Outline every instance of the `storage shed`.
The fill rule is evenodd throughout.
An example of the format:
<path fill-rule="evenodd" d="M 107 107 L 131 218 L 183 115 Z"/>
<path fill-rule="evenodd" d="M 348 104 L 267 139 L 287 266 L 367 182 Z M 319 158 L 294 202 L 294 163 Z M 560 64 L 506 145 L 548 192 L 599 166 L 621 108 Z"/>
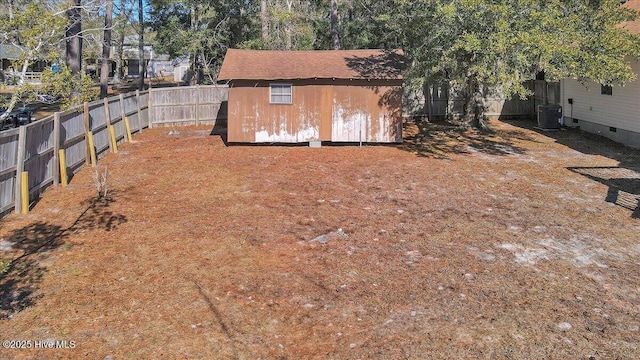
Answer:
<path fill-rule="evenodd" d="M 402 141 L 402 71 L 404 64 L 403 51 L 363 50 L 292 51 L 269 51 L 228 49 L 218 79 L 229 81 L 228 108 L 228 141 L 251 143 L 298 143 L 319 141 L 389 143 Z"/>

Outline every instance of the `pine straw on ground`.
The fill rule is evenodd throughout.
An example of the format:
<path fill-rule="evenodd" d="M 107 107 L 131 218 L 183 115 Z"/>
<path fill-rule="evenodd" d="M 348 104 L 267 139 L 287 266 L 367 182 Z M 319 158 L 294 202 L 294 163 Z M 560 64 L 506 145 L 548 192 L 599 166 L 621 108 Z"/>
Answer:
<path fill-rule="evenodd" d="M 170 136 L 165 128 L 145 131 L 100 162 L 108 168 L 108 196 L 97 200 L 90 167 L 77 173 L 68 187 L 48 190 L 27 216 L 12 215 L 0 221 L 0 260 L 13 260 L 0 281 L 0 340 L 74 341 L 74 349 L 0 349 L 0 358 L 91 358 L 312 359 L 539 358 L 630 359 L 640 357 L 640 223 L 637 202 L 640 195 L 640 152 L 573 131 L 537 133 L 525 122 L 494 122 L 495 134 L 483 134 L 436 124 L 407 125 L 405 143 L 400 146 L 324 146 L 320 149 L 282 146 L 227 146 L 206 128 L 185 128 Z"/>

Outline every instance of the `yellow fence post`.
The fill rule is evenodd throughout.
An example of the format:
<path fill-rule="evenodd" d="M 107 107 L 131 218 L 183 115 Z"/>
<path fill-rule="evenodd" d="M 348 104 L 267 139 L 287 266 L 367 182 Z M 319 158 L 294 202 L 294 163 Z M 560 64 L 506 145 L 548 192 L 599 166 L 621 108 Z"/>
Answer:
<path fill-rule="evenodd" d="M 61 183 L 62 187 L 66 187 L 68 183 L 67 173 L 66 164 L 65 152 L 63 149 L 59 150 L 60 173 Z"/>
<path fill-rule="evenodd" d="M 21 175 L 21 214 L 24 215 L 28 214 L 29 208 L 29 189 L 28 176 L 28 172 L 22 172 Z"/>
<path fill-rule="evenodd" d="M 132 137 L 131 132 L 130 125 L 128 117 L 124 117 L 124 121 L 127 135 L 128 142 L 132 142 Z"/>
<path fill-rule="evenodd" d="M 117 147 L 117 145 L 115 133 L 115 129 L 113 125 L 112 124 L 109 128 L 110 133 L 111 137 L 111 141 L 113 146 L 113 153 L 117 153 L 118 152 Z"/>
<path fill-rule="evenodd" d="M 94 167 L 97 165 L 97 159 L 96 152 L 94 144 L 94 139 L 93 134 L 90 130 L 87 134 L 88 134 L 88 138 L 90 154 L 91 166 Z"/>

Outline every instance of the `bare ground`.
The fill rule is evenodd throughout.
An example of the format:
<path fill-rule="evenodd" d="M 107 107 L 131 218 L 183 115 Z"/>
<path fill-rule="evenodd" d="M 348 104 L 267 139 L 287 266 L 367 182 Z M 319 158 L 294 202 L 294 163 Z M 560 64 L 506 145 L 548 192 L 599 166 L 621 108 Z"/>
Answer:
<path fill-rule="evenodd" d="M 168 129 L 149 129 L 100 163 L 108 168 L 108 198 L 97 200 L 90 167 L 77 174 L 68 187 L 48 190 L 27 216 L 12 215 L 0 221 L 1 296 L 0 301 L 0 340 L 30 340 L 32 349 L 0 349 L 0 359 L 81 358 L 324 359 L 529 358 L 640 359 L 640 209 L 640 152 L 573 131 L 536 133 L 527 122 L 495 123 L 496 134 L 481 134 L 440 125 L 408 125 L 403 146 L 325 146 L 320 149 L 278 146 L 227 146 L 206 128 L 178 128 L 178 134 L 168 135 Z M 51 339 L 71 349 L 34 349 Z"/>

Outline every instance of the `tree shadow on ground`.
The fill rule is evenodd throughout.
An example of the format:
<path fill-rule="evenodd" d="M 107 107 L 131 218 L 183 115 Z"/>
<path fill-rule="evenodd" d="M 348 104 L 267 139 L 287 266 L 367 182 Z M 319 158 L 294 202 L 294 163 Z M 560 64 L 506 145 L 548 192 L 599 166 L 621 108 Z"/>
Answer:
<path fill-rule="evenodd" d="M 535 139 L 522 131 L 516 130 L 501 130 L 483 131 L 462 126 L 456 123 L 447 121 L 437 122 L 417 121 L 412 119 L 405 121 L 403 129 L 403 142 L 400 148 L 421 157 L 428 157 L 446 159 L 452 154 L 463 154 L 482 153 L 501 156 L 523 154 L 526 150 L 515 145 L 515 140 L 535 141 Z"/>
<path fill-rule="evenodd" d="M 619 162 L 619 167 L 640 171 L 640 149 L 635 149 L 616 142 L 600 135 L 590 133 L 574 128 L 563 128 L 557 131 L 542 131 L 535 129 L 536 123 L 531 121 L 509 120 L 505 120 L 504 122 L 516 127 L 536 131 L 545 136 L 553 139 L 558 143 L 584 154 L 603 156 L 615 160 Z"/>
<path fill-rule="evenodd" d="M 51 224 L 44 222 L 36 222 L 19 229 L 14 230 L 0 240 L 0 320 L 11 318 L 14 314 L 34 305 L 42 295 L 38 293 L 38 288 L 47 269 L 42 263 L 49 257 L 51 252 L 64 245 L 70 235 L 77 232 L 96 230 L 110 231 L 127 221 L 125 215 L 115 214 L 109 209 L 110 204 L 115 201 L 112 193 L 109 197 L 96 197 L 87 199 L 84 203 L 87 207 L 78 217 L 70 227 L 63 228 L 59 225 Z"/>
<path fill-rule="evenodd" d="M 604 200 L 607 202 L 612 203 L 632 211 L 631 218 L 640 218 L 640 173 L 633 170 L 621 167 L 569 167 L 566 169 L 608 186 L 607 194 Z"/>
<path fill-rule="evenodd" d="M 631 148 L 602 136 L 582 131 L 575 128 L 564 128 L 558 131 L 538 131 L 559 143 L 583 154 L 601 156 L 617 161 L 619 166 L 604 167 L 600 166 L 570 166 L 566 169 L 608 186 L 608 190 L 603 199 L 607 202 L 612 203 L 632 211 L 632 218 L 640 218 L 640 150 Z M 524 121 L 505 121 L 517 127 L 534 130 L 535 123 Z"/>

